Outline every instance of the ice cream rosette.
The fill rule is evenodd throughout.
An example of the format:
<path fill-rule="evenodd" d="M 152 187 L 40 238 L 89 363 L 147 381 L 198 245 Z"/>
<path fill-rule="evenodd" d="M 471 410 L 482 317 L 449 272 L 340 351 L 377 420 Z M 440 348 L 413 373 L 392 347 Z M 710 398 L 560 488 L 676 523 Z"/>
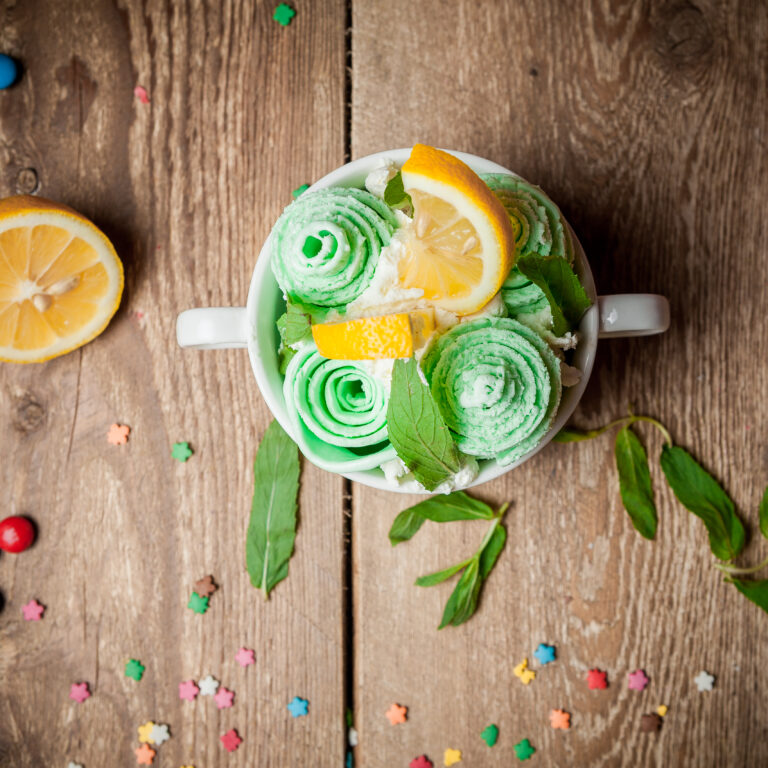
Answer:
<path fill-rule="evenodd" d="M 496 458 L 500 465 L 510 464 L 536 446 L 549 428 L 560 401 L 561 387 L 559 360 L 538 334 L 513 319 L 486 317 L 459 324 L 438 338 L 422 357 L 421 366 L 433 396 L 460 450 L 477 458 Z"/>
<path fill-rule="evenodd" d="M 386 421 L 388 394 L 381 380 L 371 375 L 358 360 L 331 360 L 320 355 L 313 344 L 305 344 L 288 364 L 284 384 L 284 393 L 287 410 L 303 448 L 308 457 L 320 466 L 332 467 L 336 471 L 354 471 L 374 467 L 396 455 L 388 440 Z"/>
<path fill-rule="evenodd" d="M 352 188 L 331 188 L 306 193 L 286 208 L 276 223 L 271 235 L 272 260 L 271 264 L 276 280 L 286 296 L 294 300 L 324 307 L 343 307 L 361 294 L 370 283 L 382 248 L 388 244 L 397 224 L 393 211 L 382 201 L 365 191 Z"/>
<path fill-rule="evenodd" d="M 516 250 L 518 255 L 536 253 L 542 256 L 564 257 L 573 262 L 573 248 L 569 231 L 556 204 L 550 199 L 542 189 L 519 178 L 506 174 L 482 174 L 481 178 L 501 201 L 510 217 L 515 234 Z"/>

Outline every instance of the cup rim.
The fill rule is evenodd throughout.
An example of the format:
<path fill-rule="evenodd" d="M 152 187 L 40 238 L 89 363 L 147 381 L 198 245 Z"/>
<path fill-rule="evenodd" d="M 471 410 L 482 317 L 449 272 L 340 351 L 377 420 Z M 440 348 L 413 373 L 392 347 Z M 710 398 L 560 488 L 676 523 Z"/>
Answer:
<path fill-rule="evenodd" d="M 582 245 L 569 223 L 563 218 L 572 239 L 574 251 L 574 266 L 592 305 L 581 319 L 578 330 L 581 337 L 576 352 L 582 376 L 578 383 L 564 390 L 557 414 L 550 427 L 537 445 L 514 462 L 504 466 L 499 465 L 495 459 L 479 461 L 480 471 L 475 479 L 467 488 L 478 486 L 497 478 L 518 467 L 540 452 L 567 422 L 584 394 L 593 369 L 597 346 L 599 325 L 597 295 L 592 272 Z M 246 307 L 246 314 L 250 330 L 247 345 L 252 369 L 261 393 L 274 417 L 291 437 L 300 445 L 283 401 L 282 390 L 276 394 L 269 383 L 263 357 L 260 350 L 256 315 L 260 286 L 270 275 L 271 247 L 268 235 L 259 253 L 250 283 Z M 312 184 L 305 192 L 335 186 L 361 186 L 368 172 L 382 159 L 392 160 L 400 167 L 410 155 L 412 147 L 377 152 L 349 162 L 331 171 Z M 389 483 L 379 468 L 369 470 L 349 472 L 336 472 L 344 477 L 371 487 L 396 493 L 426 493 L 414 480 L 404 482 L 396 487 Z M 454 150 L 444 150 L 460 159 L 478 173 L 502 173 L 521 178 L 517 173 L 497 163 L 475 155 Z"/>

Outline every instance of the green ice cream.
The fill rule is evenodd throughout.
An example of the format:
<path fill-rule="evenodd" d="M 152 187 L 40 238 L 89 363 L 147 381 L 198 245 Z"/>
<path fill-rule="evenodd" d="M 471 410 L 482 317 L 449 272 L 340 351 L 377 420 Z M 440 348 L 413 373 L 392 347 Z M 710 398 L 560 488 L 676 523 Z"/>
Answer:
<path fill-rule="evenodd" d="M 388 397 L 381 381 L 369 375 L 357 361 L 343 360 L 330 360 L 322 357 L 312 345 L 308 345 L 298 351 L 288 366 L 284 383 L 285 401 L 292 418 L 298 418 L 319 439 L 331 445 L 354 449 L 376 445 L 387 441 L 386 415 Z"/>
<path fill-rule="evenodd" d="M 381 249 L 388 244 L 397 224 L 394 213 L 386 204 L 366 191 L 350 188 L 332 188 L 304 194 L 287 207 L 276 223 L 271 234 L 272 270 L 284 294 L 295 301 L 327 307 L 341 308 L 359 296 L 369 284 L 377 263 Z"/>
<path fill-rule="evenodd" d="M 569 231 L 556 204 L 539 187 L 507 174 L 483 174 L 481 177 L 503 204 L 511 219 L 515 235 L 517 255 L 536 253 L 542 256 L 564 256 L 571 262 L 573 258 L 573 250 Z"/>
<path fill-rule="evenodd" d="M 421 365 L 434 398 L 461 452 L 480 458 L 496 458 L 501 465 L 510 464 L 536 446 L 549 428 L 560 401 L 561 388 L 559 360 L 539 335 L 513 319 L 488 317 L 459 324 L 437 339 L 422 358 Z"/>
<path fill-rule="evenodd" d="M 511 316 L 535 314 L 549 308 L 549 303 L 543 291 L 534 283 L 519 271 L 515 266 L 501 287 L 501 294 L 503 302 Z"/>

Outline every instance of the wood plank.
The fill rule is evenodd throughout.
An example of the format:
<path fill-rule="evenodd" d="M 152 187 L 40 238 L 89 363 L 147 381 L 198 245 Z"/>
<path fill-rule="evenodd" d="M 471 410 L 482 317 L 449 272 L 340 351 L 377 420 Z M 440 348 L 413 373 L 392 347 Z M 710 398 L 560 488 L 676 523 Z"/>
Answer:
<path fill-rule="evenodd" d="M 344 748 L 343 705 L 342 480 L 305 465 L 300 526 L 289 577 L 267 603 L 248 583 L 243 551 L 252 487 L 252 459 L 269 417 L 243 351 L 196 353 L 176 348 L 175 315 L 189 306 L 243 304 L 258 248 L 293 189 L 344 162 L 344 2 L 296 3 L 299 13 L 285 29 L 271 19 L 275 3 L 60 2 L 37 0 L 28 3 L 0 2 L 0 50 L 19 56 L 26 70 L 20 84 L 0 95 L 0 195 L 14 194 L 21 169 L 35 168 L 41 194 L 68 203 L 88 215 L 111 236 L 126 266 L 126 290 L 121 309 L 103 336 L 78 352 L 40 366 L 0 367 L 0 473 L 5 513 L 27 513 L 37 521 L 41 533 L 34 549 L 18 557 L 1 556 L 0 667 L 4 694 L 0 703 L 0 763 L 10 766 L 135 764 L 136 727 L 148 719 L 170 724 L 172 739 L 158 749 L 160 765 L 257 765 L 342 764 Z M 236 694 L 234 707 L 218 711 L 210 699 L 180 702 L 177 683 L 211 673 Z M 185 608 L 195 581 L 209 572 L 221 586 L 204 617 Z M 120 449 L 106 444 L 106 431 L 114 420 L 132 426 L 130 442 Z M 48 607 L 40 624 L 22 622 L 20 606 L 34 596 Z M 293 720 L 285 706 L 295 694 L 310 699 L 311 717 Z M 68 700 L 69 684 L 88 680 L 94 697 L 80 706 Z M 172 460 L 169 447 L 176 440 L 189 440 L 196 454 L 184 465 Z M 227 756 L 218 737 L 234 726 L 245 740 L 238 752 Z M 147 665 L 139 684 L 123 676 L 124 663 L 133 656 Z M 233 658 L 240 645 L 256 649 L 257 664 L 243 671 Z M 151 101 L 144 106 L 132 96 L 135 84 L 146 87 Z"/>
<path fill-rule="evenodd" d="M 575 420 L 582 425 L 598 425 L 626 412 L 627 404 L 661 419 L 680 443 L 695 451 L 720 476 L 755 530 L 757 504 L 768 476 L 764 438 L 768 415 L 762 307 L 766 300 L 768 225 L 760 211 L 768 193 L 766 51 L 768 20 L 765 8 L 749 2 L 678 4 L 464 1 L 455 3 L 358 0 L 353 6 L 352 157 L 419 141 L 487 156 L 541 185 L 558 201 L 584 243 L 601 293 L 640 291 L 665 293 L 672 304 L 673 325 L 662 338 L 601 342 L 596 368 Z M 592 443 L 549 447 L 527 464 L 476 492 L 490 502 L 512 501 L 508 543 L 473 619 L 463 627 L 435 631 L 452 584 L 419 591 L 413 579 L 468 556 L 483 536 L 483 524 L 427 525 L 411 542 L 390 549 L 386 533 L 396 513 L 416 500 L 353 486 L 353 561 L 355 576 L 355 714 L 360 736 L 357 758 L 365 768 L 404 764 L 424 752 L 439 766 L 446 747 L 460 748 L 466 765 L 517 765 L 512 745 L 528 736 L 542 765 L 755 766 L 768 762 L 762 697 L 768 678 L 767 617 L 716 576 L 702 526 L 673 500 L 654 468 L 661 525 L 655 543 L 636 535 L 619 503 L 610 437 Z M 511 672 L 541 642 L 555 643 L 559 658 L 525 688 Z M 639 718 L 665 702 L 671 709 L 658 736 L 639 733 Z M 608 670 L 611 686 L 605 693 L 588 691 L 584 677 L 590 666 Z M 394 700 L 409 707 L 408 724 L 391 728 L 383 713 Z M 570 732 L 550 729 L 549 710 L 563 707 L 574 715 Z M 641 666 L 652 680 L 643 694 L 628 690 L 626 674 Z M 699 694 L 692 679 L 703 668 L 718 676 L 715 692 Z M 501 737 L 491 752 L 479 738 L 482 728 L 497 722 Z M 766 545 L 756 535 L 745 559 L 757 562 Z M 643 430 L 654 462 L 661 444 L 658 435 Z"/>

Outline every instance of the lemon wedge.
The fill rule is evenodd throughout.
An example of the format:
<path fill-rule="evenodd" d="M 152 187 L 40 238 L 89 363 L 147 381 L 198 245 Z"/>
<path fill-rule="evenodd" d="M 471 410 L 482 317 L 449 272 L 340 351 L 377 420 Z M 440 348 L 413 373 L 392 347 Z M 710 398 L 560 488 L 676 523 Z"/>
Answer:
<path fill-rule="evenodd" d="M 423 290 L 425 299 L 433 305 L 460 315 L 471 314 L 480 310 L 498 291 L 514 263 L 514 237 L 509 218 L 502 204 L 480 177 L 463 162 L 445 151 L 417 143 L 401 170 L 404 189 L 412 198 L 414 209 L 414 226 L 405 243 L 406 252 L 399 266 L 399 281 L 404 288 L 417 288 Z"/>
<path fill-rule="evenodd" d="M 416 310 L 409 313 L 400 313 L 368 318 L 355 319 L 338 323 L 317 324 L 312 326 L 312 334 L 320 355 L 328 359 L 341 360 L 370 360 L 407 358 L 413 356 L 414 349 L 423 345 L 435 329 L 434 310 Z"/>
<path fill-rule="evenodd" d="M 117 309 L 123 289 L 123 268 L 111 244 L 104 234 L 88 220 L 67 206 L 40 198 L 22 195 L 0 200 L 0 361 L 21 363 L 41 362 L 66 353 L 86 343 L 102 332 Z"/>

